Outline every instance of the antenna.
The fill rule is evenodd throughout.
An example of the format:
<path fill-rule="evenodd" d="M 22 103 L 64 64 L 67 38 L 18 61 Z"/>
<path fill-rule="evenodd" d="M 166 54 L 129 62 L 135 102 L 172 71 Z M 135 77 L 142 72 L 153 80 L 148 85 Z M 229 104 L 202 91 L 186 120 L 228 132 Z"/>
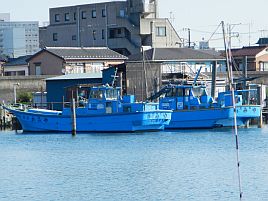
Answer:
<path fill-rule="evenodd" d="M 169 17 L 171 24 L 174 24 L 175 17 L 172 11 L 170 11 L 169 13 L 170 15 L 170 19 Z"/>
<path fill-rule="evenodd" d="M 263 30 L 259 30 L 261 34 L 261 37 L 266 37 L 267 35 L 268 30 L 262 29 Z"/>

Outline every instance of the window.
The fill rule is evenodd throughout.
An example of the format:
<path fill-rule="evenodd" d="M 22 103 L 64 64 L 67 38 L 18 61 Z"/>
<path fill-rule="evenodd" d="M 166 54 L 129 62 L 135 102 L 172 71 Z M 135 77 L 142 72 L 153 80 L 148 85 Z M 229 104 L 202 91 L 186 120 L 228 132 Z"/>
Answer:
<path fill-rule="evenodd" d="M 96 18 L 96 10 L 92 10 L 92 18 Z"/>
<path fill-rule="evenodd" d="M 25 71 L 17 71 L 17 75 L 20 76 L 24 76 L 25 75 Z"/>
<path fill-rule="evenodd" d="M 40 63 L 36 63 L 35 66 L 35 75 L 41 75 L 41 64 Z"/>
<path fill-rule="evenodd" d="M 156 36 L 166 36 L 166 27 L 156 27 Z"/>
<path fill-rule="evenodd" d="M 125 17 L 125 10 L 121 9 L 119 13 L 120 18 L 121 17 Z"/>
<path fill-rule="evenodd" d="M 72 40 L 75 41 L 76 39 L 76 35 L 72 35 Z"/>
<path fill-rule="evenodd" d="M 96 40 L 96 30 L 93 30 L 92 35 L 93 33 L 93 40 Z"/>
<path fill-rule="evenodd" d="M 58 34 L 57 33 L 53 33 L 53 41 L 58 41 Z"/>
<path fill-rule="evenodd" d="M 102 39 L 105 39 L 105 31 L 106 30 L 102 29 Z"/>
<path fill-rule="evenodd" d="M 117 34 L 120 35 L 121 35 L 122 32 L 121 29 L 117 29 Z"/>
<path fill-rule="evenodd" d="M 106 9 L 102 9 L 102 17 L 106 17 Z"/>
<path fill-rule="evenodd" d="M 69 13 L 65 13 L 65 21 L 70 21 L 70 17 Z"/>
<path fill-rule="evenodd" d="M 73 16 L 74 21 L 76 21 L 76 13 L 74 13 Z"/>
<path fill-rule="evenodd" d="M 110 38 L 115 38 L 115 30 L 113 29 L 111 29 L 109 34 L 110 36 Z"/>
<path fill-rule="evenodd" d="M 55 22 L 60 22 L 60 15 L 59 14 L 55 14 Z"/>
<path fill-rule="evenodd" d="M 82 11 L 81 15 L 82 19 L 86 19 L 86 11 Z"/>

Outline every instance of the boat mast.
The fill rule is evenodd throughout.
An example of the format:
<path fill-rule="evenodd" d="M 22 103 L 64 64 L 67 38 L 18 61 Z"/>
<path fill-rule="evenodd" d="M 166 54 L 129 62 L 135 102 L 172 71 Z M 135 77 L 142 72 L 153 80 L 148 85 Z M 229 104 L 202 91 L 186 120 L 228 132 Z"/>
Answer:
<path fill-rule="evenodd" d="M 239 142 L 237 124 L 237 114 L 235 102 L 234 86 L 232 68 L 231 53 L 230 40 L 228 40 L 228 47 L 227 49 L 226 37 L 224 21 L 222 21 L 222 25 L 224 44 L 226 56 L 226 59 L 228 75 L 228 79 L 230 91 L 231 91 L 234 115 L 234 126 L 236 145 L 236 156 L 237 166 L 238 176 L 239 194 L 240 200 L 242 200 L 242 193 L 243 195 L 241 182 L 240 167 L 239 146 Z"/>

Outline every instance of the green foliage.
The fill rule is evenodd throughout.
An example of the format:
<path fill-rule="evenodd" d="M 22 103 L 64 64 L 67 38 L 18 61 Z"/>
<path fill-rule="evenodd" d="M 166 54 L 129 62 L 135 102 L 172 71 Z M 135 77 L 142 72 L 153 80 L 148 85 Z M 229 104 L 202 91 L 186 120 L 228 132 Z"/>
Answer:
<path fill-rule="evenodd" d="M 18 95 L 18 99 L 17 97 L 18 101 L 16 102 L 21 103 L 25 103 L 23 104 L 31 103 L 32 99 L 33 98 L 32 93 L 28 92 L 20 92 Z"/>

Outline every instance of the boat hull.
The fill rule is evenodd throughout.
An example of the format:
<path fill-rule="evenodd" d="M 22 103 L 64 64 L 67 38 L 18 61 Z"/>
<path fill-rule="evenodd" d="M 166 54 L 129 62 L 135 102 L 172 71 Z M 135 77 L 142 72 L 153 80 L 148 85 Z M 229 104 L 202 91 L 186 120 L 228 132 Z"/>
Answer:
<path fill-rule="evenodd" d="M 173 111 L 171 120 L 170 124 L 166 126 L 166 129 L 186 129 L 205 128 L 226 127 L 230 127 L 234 125 L 234 112 L 232 107 L 225 107 L 223 108 L 213 108 L 205 109 L 183 110 L 177 110 Z M 254 105 L 254 106 L 236 106 L 237 116 L 237 126 L 243 126 L 251 119 L 260 118 L 261 108 L 262 107 Z"/>
<path fill-rule="evenodd" d="M 159 130 L 163 130 L 165 126 L 169 124 L 171 117 L 171 111 L 166 111 L 161 110 L 157 111 L 147 111 L 128 113 L 105 114 L 99 115 L 83 115 L 77 116 L 76 125 L 76 131 L 79 132 L 129 132 Z M 71 116 L 50 114 L 34 112 L 34 113 L 9 109 L 17 118 L 21 124 L 23 131 L 30 132 L 68 132 L 72 131 L 72 121 Z"/>

